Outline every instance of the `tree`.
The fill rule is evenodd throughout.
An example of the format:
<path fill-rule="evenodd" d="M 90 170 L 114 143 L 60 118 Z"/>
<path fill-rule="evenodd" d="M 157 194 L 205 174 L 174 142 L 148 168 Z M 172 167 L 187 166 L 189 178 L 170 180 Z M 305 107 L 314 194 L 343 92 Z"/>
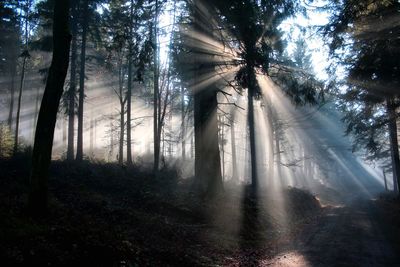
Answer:
<path fill-rule="evenodd" d="M 378 159 L 389 155 L 384 147 L 389 147 L 393 176 L 394 191 L 398 193 L 398 183 L 400 172 L 400 163 L 398 150 L 397 129 L 398 114 L 396 110 L 399 105 L 400 54 L 399 27 L 391 22 L 400 20 L 400 3 L 394 0 L 380 1 L 360 1 L 349 0 L 341 2 L 333 2 L 331 6 L 333 10 L 331 21 L 325 28 L 324 33 L 330 40 L 330 49 L 332 58 L 346 68 L 347 72 L 345 82 L 348 88 L 342 96 L 345 101 L 351 103 L 342 105 L 346 113 L 344 120 L 347 124 L 347 133 L 352 133 L 355 137 L 355 148 L 363 147 L 374 157 Z"/>
<path fill-rule="evenodd" d="M 81 43 L 80 64 L 79 87 L 79 92 L 78 115 L 78 125 L 77 140 L 77 144 L 76 161 L 82 161 L 83 157 L 83 122 L 84 104 L 85 92 L 84 94 L 85 88 L 85 78 L 86 56 L 86 45 L 88 28 L 89 16 L 89 0 L 84 0 L 82 4 L 82 39 Z"/>
<path fill-rule="evenodd" d="M 32 156 L 32 166 L 30 180 L 29 207 L 31 214 L 36 217 L 42 216 L 47 211 L 47 191 L 48 169 L 50 164 L 56 118 L 59 105 L 63 90 L 64 84 L 68 69 L 71 36 L 69 32 L 69 0 L 59 0 L 55 2 L 54 10 L 53 37 L 53 55 L 39 113 Z"/>
<path fill-rule="evenodd" d="M 153 51 L 153 76 L 154 74 L 153 81 L 154 85 L 153 98 L 153 132 L 154 138 L 153 136 L 154 146 L 154 162 L 153 171 L 157 176 L 159 166 L 160 152 L 160 143 L 159 128 L 160 126 L 158 122 L 158 116 L 159 112 L 158 108 L 159 94 L 159 57 L 158 34 L 158 24 L 159 8 L 160 8 L 158 0 L 155 0 L 155 12 L 153 24 L 153 27 L 151 31 Z"/>
<path fill-rule="evenodd" d="M 74 137 L 75 119 L 76 111 L 75 107 L 76 101 L 76 79 L 77 67 L 78 45 L 77 43 L 79 15 L 79 0 L 71 0 L 71 23 L 72 39 L 70 61 L 71 61 L 70 68 L 70 81 L 67 99 L 68 129 L 67 155 L 67 160 L 72 161 L 74 158 Z"/>
<path fill-rule="evenodd" d="M 10 75 L 11 79 L 9 87 L 10 89 L 10 95 L 9 110 L 8 114 L 7 123 L 9 128 L 11 130 L 14 111 L 15 85 L 15 80 L 17 73 L 17 63 L 19 54 L 20 38 L 20 19 L 16 11 L 16 8 L 12 7 L 17 5 L 13 1 L 5 1 L 0 3 L 0 34 L 2 37 L 0 41 L 0 55 L 1 61 L 0 66 L 0 70 L 2 73 Z M 9 6 L 5 6 L 6 3 Z"/>
<path fill-rule="evenodd" d="M 26 0 L 23 8 L 24 12 L 24 49 L 20 56 L 22 59 L 22 65 L 20 81 L 19 91 L 18 95 L 17 108 L 15 132 L 14 143 L 14 154 L 17 152 L 19 143 L 19 134 L 20 116 L 22 96 L 24 85 L 27 60 L 30 56 L 29 51 L 28 52 L 29 46 L 30 26 L 29 22 L 30 18 L 29 19 L 31 8 L 31 0 Z"/>
<path fill-rule="evenodd" d="M 195 163 L 195 186 L 200 195 L 211 197 L 220 193 L 223 189 L 219 148 L 218 141 L 217 95 L 218 91 L 216 84 L 202 85 L 202 83 L 210 73 L 214 73 L 216 65 L 214 61 L 215 59 L 212 52 L 207 49 L 206 44 L 199 42 L 195 46 L 189 44 L 197 41 L 196 34 L 204 35 L 208 38 L 214 39 L 215 34 L 214 29 L 211 6 L 206 5 L 200 1 L 195 1 L 191 9 L 193 19 L 192 24 L 191 33 L 193 37 L 188 41 L 189 45 L 189 69 L 191 70 L 188 77 L 190 80 L 189 87 L 193 96 L 194 108 Z"/>
<path fill-rule="evenodd" d="M 296 104 L 315 103 L 317 98 L 317 92 L 320 88 L 315 82 L 308 82 L 311 78 L 292 67 L 286 65 L 281 61 L 279 56 L 283 50 L 283 44 L 279 27 L 282 21 L 295 13 L 300 7 L 296 1 L 283 0 L 265 1 L 247 1 L 236 0 L 232 1 L 226 1 L 210 2 L 217 10 L 221 17 L 226 29 L 230 34 L 239 49 L 238 53 L 241 58 L 238 62 L 232 62 L 240 67 L 235 76 L 235 80 L 240 88 L 247 89 L 248 111 L 248 123 L 250 150 L 251 176 L 253 189 L 256 189 L 258 184 L 255 130 L 254 113 L 254 99 L 260 98 L 262 94 L 257 81 L 257 73 L 267 75 L 273 79 L 293 99 Z M 307 82 L 299 80 L 299 76 L 304 77 Z"/>

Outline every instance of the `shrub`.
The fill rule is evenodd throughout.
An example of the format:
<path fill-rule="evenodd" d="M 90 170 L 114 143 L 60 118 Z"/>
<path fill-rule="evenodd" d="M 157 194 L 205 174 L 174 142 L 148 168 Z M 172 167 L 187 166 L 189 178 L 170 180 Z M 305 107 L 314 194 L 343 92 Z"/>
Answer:
<path fill-rule="evenodd" d="M 13 145 L 14 141 L 13 140 L 12 134 L 9 128 L 6 124 L 2 123 L 0 123 L 0 158 L 9 157 L 12 155 Z"/>

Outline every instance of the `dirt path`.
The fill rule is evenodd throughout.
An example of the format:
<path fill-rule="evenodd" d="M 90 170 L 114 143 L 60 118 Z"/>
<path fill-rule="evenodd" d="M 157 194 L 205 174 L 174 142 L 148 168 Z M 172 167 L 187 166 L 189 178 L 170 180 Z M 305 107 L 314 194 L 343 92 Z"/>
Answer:
<path fill-rule="evenodd" d="M 260 266 L 288 266 L 292 267 L 307 266 L 311 267 L 320 266 L 350 266 L 354 267 L 359 266 L 400 266 L 400 255 L 394 246 L 390 240 L 389 242 L 391 232 L 390 225 L 384 224 L 380 218 L 379 210 L 374 202 L 370 200 L 360 199 L 351 201 L 348 205 L 332 207 L 334 206 L 325 207 L 323 214 L 319 220 L 308 226 L 304 230 L 290 247 L 271 260 L 263 262 Z"/>

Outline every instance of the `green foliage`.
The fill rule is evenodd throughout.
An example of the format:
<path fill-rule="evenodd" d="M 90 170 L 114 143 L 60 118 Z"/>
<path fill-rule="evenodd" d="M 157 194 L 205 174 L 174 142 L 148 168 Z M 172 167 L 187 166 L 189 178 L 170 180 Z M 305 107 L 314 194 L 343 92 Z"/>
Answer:
<path fill-rule="evenodd" d="M 345 68 L 347 72 L 345 83 L 348 89 L 339 91 L 341 105 L 345 115 L 343 119 L 347 126 L 346 133 L 354 135 L 354 151 L 363 148 L 369 154 L 368 159 L 374 159 L 389 158 L 389 149 L 387 129 L 388 119 L 385 101 L 390 98 L 395 101 L 395 106 L 399 106 L 400 60 L 400 39 L 398 39 L 400 29 L 394 21 L 400 21 L 400 2 L 393 0 L 382 1 L 368 0 L 359 1 L 351 0 L 346 0 L 333 3 L 331 7 L 334 11 L 329 23 L 324 29 L 324 34 L 330 41 L 330 52 L 337 65 Z"/>
<path fill-rule="evenodd" d="M 243 88 L 247 88 L 252 91 L 251 94 L 256 97 L 261 95 L 260 89 L 256 81 L 256 77 L 254 72 L 256 68 L 264 73 L 268 73 L 271 62 L 276 55 L 282 52 L 283 45 L 282 44 L 281 33 L 277 28 L 284 19 L 294 14 L 297 7 L 294 1 L 279 0 L 277 1 L 243 1 L 235 0 L 233 1 L 218 1 L 214 4 L 221 14 L 223 22 L 227 24 L 229 32 L 236 38 L 240 48 L 240 56 L 243 60 L 242 65 L 235 78 L 239 85 Z"/>

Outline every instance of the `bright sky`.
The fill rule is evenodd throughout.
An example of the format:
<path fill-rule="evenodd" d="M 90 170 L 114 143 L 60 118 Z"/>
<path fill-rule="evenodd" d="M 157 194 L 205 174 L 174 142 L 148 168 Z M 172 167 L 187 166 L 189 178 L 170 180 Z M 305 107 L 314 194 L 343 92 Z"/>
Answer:
<path fill-rule="evenodd" d="M 328 55 L 328 49 L 324 44 L 320 36 L 316 32 L 318 26 L 322 26 L 328 23 L 328 12 L 318 12 L 311 7 L 307 9 L 308 17 L 301 15 L 288 19 L 282 23 L 281 28 L 286 33 L 285 36 L 288 42 L 288 52 L 292 54 L 294 47 L 294 43 L 301 33 L 300 28 L 304 27 L 308 28 L 304 37 L 312 55 L 312 59 L 314 70 L 318 77 L 316 78 L 324 80 L 328 78 L 328 76 L 325 70 L 329 66 Z M 168 54 L 168 47 L 170 40 L 170 33 L 172 30 L 173 16 L 172 12 L 173 6 L 168 6 L 164 12 L 160 15 L 159 22 L 159 28 L 167 34 L 159 35 L 160 49 L 160 60 L 162 65 L 167 64 Z M 320 0 L 318 1 L 314 1 L 313 6 L 323 6 L 326 1 Z M 100 7 L 96 10 L 101 14 L 103 11 L 104 6 L 98 6 Z"/>
<path fill-rule="evenodd" d="M 314 9 L 308 7 L 308 18 L 301 15 L 288 19 L 282 23 L 281 29 L 286 32 L 285 38 L 288 40 L 288 52 L 291 53 L 294 48 L 294 42 L 301 35 L 300 27 L 309 27 L 304 37 L 312 55 L 312 60 L 315 72 L 319 79 L 326 80 L 328 76 L 325 70 L 329 66 L 328 55 L 328 49 L 324 44 L 320 36 L 316 33 L 317 27 L 328 23 L 328 12 L 318 12 Z M 168 55 L 168 46 L 170 38 L 170 34 L 160 36 L 160 59 L 162 64 L 166 63 Z M 167 33 L 171 32 L 172 28 L 173 16 L 172 12 L 166 11 L 160 17 L 159 22 L 160 28 L 166 30 Z M 326 1 L 320 0 L 318 1 L 314 1 L 314 6 L 323 6 Z M 168 10 L 173 9 L 170 6 Z"/>
<path fill-rule="evenodd" d="M 317 33 L 317 27 L 325 25 L 329 22 L 329 16 L 327 12 L 318 12 L 312 9 L 307 9 L 308 17 L 301 15 L 289 19 L 282 23 L 281 29 L 286 32 L 285 38 L 289 41 L 288 48 L 289 53 L 293 52 L 294 46 L 295 48 L 294 41 L 302 35 L 300 28 L 304 27 L 308 28 L 305 34 L 304 38 L 312 55 L 312 59 L 314 70 L 318 77 L 317 78 L 323 80 L 329 78 L 325 70 L 329 66 L 328 55 L 328 47 L 324 43 L 320 36 Z M 322 5 L 324 1 L 318 1 L 314 4 Z"/>

